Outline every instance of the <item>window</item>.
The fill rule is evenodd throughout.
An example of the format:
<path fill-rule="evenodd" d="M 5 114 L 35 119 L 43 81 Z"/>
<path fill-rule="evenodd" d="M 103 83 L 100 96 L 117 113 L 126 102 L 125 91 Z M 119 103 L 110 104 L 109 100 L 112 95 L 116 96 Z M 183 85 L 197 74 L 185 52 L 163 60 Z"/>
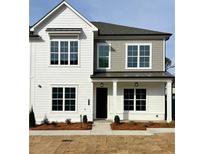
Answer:
<path fill-rule="evenodd" d="M 134 89 L 124 89 L 124 110 L 134 110 Z"/>
<path fill-rule="evenodd" d="M 53 87 L 52 90 L 52 111 L 75 111 L 76 107 L 76 87 Z"/>
<path fill-rule="evenodd" d="M 65 88 L 65 111 L 75 111 L 75 101 L 76 97 L 75 99 L 76 95 L 75 88 Z"/>
<path fill-rule="evenodd" d="M 78 63 L 78 42 L 76 41 L 71 41 L 70 44 L 70 65 L 77 65 Z"/>
<path fill-rule="evenodd" d="M 98 69 L 106 69 L 110 68 L 110 45 L 108 44 L 98 44 L 98 58 L 97 56 L 98 60 L 97 60 L 98 62 Z"/>
<path fill-rule="evenodd" d="M 60 44 L 60 64 L 63 65 L 67 65 L 68 63 L 68 42 L 66 41 L 61 41 Z"/>
<path fill-rule="evenodd" d="M 136 89 L 136 111 L 145 111 L 146 109 L 146 89 Z"/>
<path fill-rule="evenodd" d="M 149 44 L 150 45 L 144 44 L 128 44 L 127 47 L 127 65 L 126 63 L 127 68 L 150 68 L 151 66 L 151 45 Z"/>
<path fill-rule="evenodd" d="M 53 89 L 52 87 L 52 110 L 55 111 L 62 111 L 63 109 L 63 88 L 58 87 L 54 87 Z"/>
<path fill-rule="evenodd" d="M 59 40 L 55 41 L 51 41 L 50 46 L 51 44 L 51 59 L 50 64 L 53 65 L 78 65 L 78 41 L 64 40 Z M 60 50 L 60 54 L 59 52 Z"/>
<path fill-rule="evenodd" d="M 124 110 L 127 111 L 146 111 L 146 89 L 124 89 Z"/>
<path fill-rule="evenodd" d="M 51 50 L 50 48 L 51 52 L 51 63 L 52 65 L 57 64 L 58 64 L 58 42 L 56 41 L 51 41 Z"/>

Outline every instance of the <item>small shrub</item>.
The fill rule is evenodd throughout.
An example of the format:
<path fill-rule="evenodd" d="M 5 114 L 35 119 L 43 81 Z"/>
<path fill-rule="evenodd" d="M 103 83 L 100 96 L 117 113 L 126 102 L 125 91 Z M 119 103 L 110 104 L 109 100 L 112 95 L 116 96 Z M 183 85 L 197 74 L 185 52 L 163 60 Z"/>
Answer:
<path fill-rule="evenodd" d="M 83 118 L 83 123 L 87 123 L 88 122 L 87 117 L 87 115 L 84 115 Z"/>
<path fill-rule="evenodd" d="M 65 123 L 69 125 L 70 123 L 71 125 L 71 119 L 67 119 L 66 118 Z"/>
<path fill-rule="evenodd" d="M 114 123 L 116 124 L 120 124 L 120 118 L 117 114 L 114 118 Z"/>
<path fill-rule="evenodd" d="M 36 125 L 35 115 L 33 111 L 33 107 L 32 107 L 29 113 L 29 127 L 35 127 Z"/>
<path fill-rule="evenodd" d="M 46 115 L 45 116 L 42 122 L 40 123 L 48 125 L 49 123 L 49 121 Z"/>
<path fill-rule="evenodd" d="M 57 122 L 53 121 L 50 123 L 54 126 L 57 126 Z"/>

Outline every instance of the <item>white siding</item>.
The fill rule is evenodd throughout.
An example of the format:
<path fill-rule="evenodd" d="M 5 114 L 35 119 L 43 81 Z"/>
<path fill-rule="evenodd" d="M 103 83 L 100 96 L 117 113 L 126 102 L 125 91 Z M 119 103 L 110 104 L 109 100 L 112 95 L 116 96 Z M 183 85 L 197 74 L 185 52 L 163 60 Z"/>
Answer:
<path fill-rule="evenodd" d="M 165 120 L 165 103 L 164 90 L 165 84 L 163 83 L 139 83 L 139 87 L 136 88 L 141 88 L 146 89 L 147 92 L 146 111 L 136 111 L 124 112 L 124 108 L 123 110 L 124 105 L 123 94 L 123 90 L 126 88 L 135 88 L 134 83 L 122 83 L 118 82 L 117 87 L 117 113 L 120 117 L 120 119 L 125 120 Z M 109 89 L 108 90 L 108 107 L 107 105 L 108 111 L 108 118 L 106 119 L 113 120 L 114 116 L 115 116 L 113 108 L 112 89 L 112 83 L 104 83 L 104 87 Z M 94 104 L 94 119 L 96 116 L 96 87 L 100 87 L 100 83 L 95 83 L 93 87 L 94 87 L 94 98 L 93 96 Z"/>
<path fill-rule="evenodd" d="M 47 116 L 50 121 L 65 121 L 66 118 L 70 118 L 72 122 L 73 121 L 80 121 L 80 114 L 85 114 L 88 116 L 88 120 L 93 120 L 92 112 L 92 83 L 90 77 L 91 74 L 93 74 L 93 33 L 90 26 L 86 23 L 78 16 L 72 11 L 64 6 L 59 10 L 51 17 L 37 27 L 34 31 L 42 37 L 42 41 L 30 41 L 32 48 L 31 57 L 32 55 L 31 64 L 31 104 L 33 105 L 36 118 L 37 122 L 42 121 L 45 115 Z M 82 28 L 84 32 L 80 35 L 80 39 L 79 44 L 80 44 L 79 53 L 80 51 L 79 60 L 79 67 L 71 66 L 50 66 L 50 38 L 47 32 L 45 30 L 48 28 Z M 52 85 L 74 85 L 78 86 L 77 91 L 78 91 L 77 106 L 76 104 L 77 109 L 76 112 L 51 112 L 51 89 Z M 91 105 L 88 107 L 88 99 L 90 99 Z M 38 85 L 43 86 L 39 89 Z"/>

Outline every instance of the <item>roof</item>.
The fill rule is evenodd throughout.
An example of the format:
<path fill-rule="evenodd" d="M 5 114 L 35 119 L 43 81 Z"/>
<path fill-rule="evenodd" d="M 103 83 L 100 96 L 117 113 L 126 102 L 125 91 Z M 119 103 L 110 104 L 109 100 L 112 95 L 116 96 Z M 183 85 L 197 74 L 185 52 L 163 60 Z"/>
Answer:
<path fill-rule="evenodd" d="M 92 80 L 93 79 L 100 78 L 174 78 L 174 76 L 168 72 L 98 72 L 94 73 L 94 75 L 91 75 Z"/>
<path fill-rule="evenodd" d="M 126 26 L 114 24 L 102 22 L 90 22 L 93 24 L 98 28 L 98 34 L 101 35 L 165 35 L 170 36 L 173 34 L 162 32 L 156 31 L 145 29 L 138 28 Z"/>
<path fill-rule="evenodd" d="M 90 26 L 93 30 L 93 31 L 97 31 L 98 29 L 87 19 L 83 16 L 69 4 L 64 0 L 61 1 L 61 2 L 50 11 L 38 21 L 32 26 L 30 28 L 31 31 L 33 31 L 35 27 L 36 27 L 48 17 L 52 14 L 58 9 L 62 6 L 64 5 L 68 7 L 70 9 L 76 14 Z"/>

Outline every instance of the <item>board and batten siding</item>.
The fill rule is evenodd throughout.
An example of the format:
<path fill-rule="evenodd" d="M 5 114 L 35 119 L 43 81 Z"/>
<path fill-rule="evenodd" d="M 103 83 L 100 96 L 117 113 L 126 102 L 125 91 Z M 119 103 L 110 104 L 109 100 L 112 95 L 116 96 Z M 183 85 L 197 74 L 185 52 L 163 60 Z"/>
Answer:
<path fill-rule="evenodd" d="M 117 85 L 117 108 L 115 111 L 118 113 L 114 113 L 113 95 L 112 88 L 112 83 L 104 83 L 103 89 L 104 88 L 108 88 L 107 105 L 107 119 L 112 120 L 113 120 L 115 115 L 119 115 L 121 120 L 154 120 L 160 121 L 165 119 L 165 94 L 164 96 L 165 91 L 164 86 L 165 88 L 165 83 L 150 83 L 152 82 L 139 83 L 139 87 L 135 87 L 133 83 L 118 82 Z M 143 88 L 141 89 L 146 89 L 146 111 L 124 111 L 124 89 L 130 89 L 134 88 L 138 89 Z M 94 118 L 96 118 L 96 89 L 97 87 L 101 87 L 100 83 L 94 83 L 93 88 L 94 86 L 94 92 L 93 90 L 94 96 L 93 95 L 94 112 Z"/>
<path fill-rule="evenodd" d="M 76 14 L 71 10 L 65 6 L 66 7 L 62 7 L 51 16 L 47 19 L 35 29 L 35 33 L 42 37 L 42 41 L 36 41 L 34 40 L 30 41 L 31 47 L 31 92 L 30 90 L 31 99 L 30 106 L 33 106 L 37 122 L 40 123 L 46 115 L 49 121 L 64 121 L 67 119 L 71 119 L 71 121 L 80 121 L 80 115 L 87 115 L 89 121 L 93 119 L 93 109 L 92 102 L 93 86 L 90 77 L 91 74 L 93 74 L 93 54 L 94 38 L 93 32 L 90 26 L 85 22 Z M 46 29 L 48 28 L 82 28 L 83 32 L 80 34 L 79 41 L 79 66 L 67 66 L 57 65 L 59 66 L 50 65 L 50 37 Z M 54 112 L 51 110 L 52 104 L 52 86 L 77 86 L 77 91 L 76 112 L 71 111 L 69 112 L 60 111 Z M 88 105 L 88 100 L 90 100 L 90 105 Z M 39 84 L 41 87 L 40 89 Z"/>
<path fill-rule="evenodd" d="M 163 45 L 163 40 L 121 40 L 95 40 L 94 55 L 94 67 L 95 71 L 99 71 L 97 68 L 97 44 L 100 43 L 106 43 L 111 44 L 111 64 L 110 69 L 105 70 L 105 72 L 120 71 L 160 71 L 164 71 L 163 69 L 164 64 Z M 150 69 L 126 69 L 126 44 L 128 44 L 129 43 L 148 43 L 152 44 L 152 68 Z"/>

